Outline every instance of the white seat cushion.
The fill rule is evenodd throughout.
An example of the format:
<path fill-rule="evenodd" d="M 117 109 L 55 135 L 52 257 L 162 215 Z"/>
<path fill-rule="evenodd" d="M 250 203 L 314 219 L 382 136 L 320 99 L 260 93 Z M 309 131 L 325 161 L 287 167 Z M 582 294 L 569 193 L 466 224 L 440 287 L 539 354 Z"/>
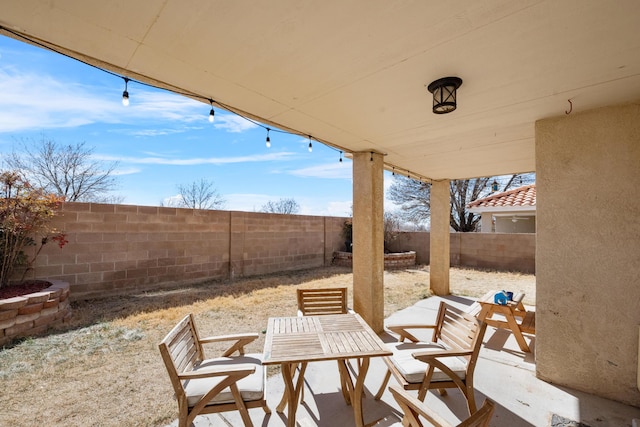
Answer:
<path fill-rule="evenodd" d="M 404 378 L 410 383 L 421 383 L 424 379 L 428 364 L 418 360 L 411 355 L 416 352 L 431 351 L 437 352 L 448 348 L 440 343 L 428 343 L 420 342 L 416 343 L 410 342 L 397 342 L 388 344 L 387 345 L 394 354 L 390 358 Z M 444 357 L 439 359 L 459 377 L 464 380 L 466 375 L 467 362 L 465 358 L 457 357 Z M 446 381 L 452 380 L 451 378 L 436 367 L 431 382 Z"/>
<path fill-rule="evenodd" d="M 247 376 L 237 382 L 237 386 L 244 401 L 250 401 L 263 399 L 265 382 L 265 373 L 261 358 L 262 354 L 247 354 L 243 356 L 233 357 L 223 357 L 205 360 L 193 371 L 205 370 L 209 367 L 214 366 L 232 366 L 242 364 L 251 364 L 256 368 L 254 373 Z M 189 407 L 193 406 L 210 390 L 221 381 L 225 377 L 214 377 L 210 378 L 195 379 L 186 381 L 184 388 L 186 393 Z M 211 400 L 210 404 L 233 403 L 234 399 L 229 386 Z"/>

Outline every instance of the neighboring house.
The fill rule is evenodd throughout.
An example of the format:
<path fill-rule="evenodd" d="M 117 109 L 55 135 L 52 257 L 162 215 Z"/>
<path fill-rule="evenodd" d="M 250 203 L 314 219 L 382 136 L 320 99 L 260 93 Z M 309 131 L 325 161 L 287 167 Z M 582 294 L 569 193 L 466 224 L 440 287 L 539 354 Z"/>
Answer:
<path fill-rule="evenodd" d="M 531 184 L 503 192 L 495 193 L 487 197 L 473 201 L 467 205 L 470 212 L 481 214 L 481 232 L 514 233 L 536 233 L 536 188 L 535 184 Z"/>

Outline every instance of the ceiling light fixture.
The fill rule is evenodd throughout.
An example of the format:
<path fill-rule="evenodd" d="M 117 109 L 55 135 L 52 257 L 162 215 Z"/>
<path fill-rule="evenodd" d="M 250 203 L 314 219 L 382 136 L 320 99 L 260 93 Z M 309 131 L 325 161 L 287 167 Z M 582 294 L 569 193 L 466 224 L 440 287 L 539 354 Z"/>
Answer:
<path fill-rule="evenodd" d="M 434 81 L 428 85 L 427 90 L 433 94 L 433 113 L 438 114 L 444 114 L 449 113 L 455 110 L 457 106 L 456 95 L 456 90 L 462 85 L 462 79 L 455 77 L 446 77 Z"/>

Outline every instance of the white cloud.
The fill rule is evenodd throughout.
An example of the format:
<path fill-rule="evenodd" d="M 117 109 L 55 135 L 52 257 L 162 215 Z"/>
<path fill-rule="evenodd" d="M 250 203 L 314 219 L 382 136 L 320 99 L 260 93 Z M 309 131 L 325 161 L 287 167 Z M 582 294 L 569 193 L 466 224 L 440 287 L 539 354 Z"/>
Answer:
<path fill-rule="evenodd" d="M 216 114 L 214 124 L 216 128 L 225 130 L 232 133 L 238 133 L 255 128 L 257 125 L 250 121 L 240 116 L 235 115 L 231 114 Z"/>
<path fill-rule="evenodd" d="M 139 168 L 135 168 L 131 167 L 129 168 L 116 168 L 112 173 L 112 175 L 117 176 L 130 175 L 140 173 L 143 171 Z"/>
<path fill-rule="evenodd" d="M 182 197 L 179 195 L 175 195 L 163 199 L 162 202 L 162 206 L 167 207 L 180 207 L 182 202 Z"/>
<path fill-rule="evenodd" d="M 15 66 L 5 64 L 0 66 L 0 133 L 61 128 L 71 128 L 94 123 L 125 124 L 137 124 L 148 122 L 165 122 L 164 129 L 137 130 L 133 135 L 151 136 L 185 132 L 193 128 L 167 128 L 166 122 L 178 124 L 191 123 L 208 124 L 210 105 L 166 91 L 151 89 L 129 81 L 128 89 L 131 104 L 125 108 L 121 103 L 121 95 L 124 88 L 123 82 L 114 77 L 113 87 L 88 86 L 46 74 L 16 70 Z M 231 113 L 219 112 L 216 116 L 215 127 L 234 133 L 242 132 L 257 127 L 252 122 Z"/>
<path fill-rule="evenodd" d="M 251 212 L 258 212 L 264 204 L 271 200 L 276 200 L 280 198 L 264 194 L 235 193 L 237 194 L 226 194 L 222 196 L 226 200 L 225 209 L 229 210 Z"/>
<path fill-rule="evenodd" d="M 351 164 L 344 162 L 336 162 L 334 163 L 327 163 L 289 171 L 291 175 L 302 177 L 320 178 L 329 179 L 352 179 L 352 169 Z"/>
<path fill-rule="evenodd" d="M 351 200 L 341 201 L 328 201 L 308 199 L 300 203 L 300 215 L 312 215 L 335 216 L 350 216 L 352 203 Z"/>
<path fill-rule="evenodd" d="M 247 156 L 225 157 L 193 158 L 174 158 L 162 157 L 159 155 L 147 157 L 116 156 L 106 155 L 95 155 L 94 158 L 105 161 L 116 161 L 124 163 L 141 164 L 154 164 L 167 165 L 188 166 L 210 164 L 216 165 L 259 162 L 280 161 L 284 161 L 292 159 L 295 153 L 285 152 L 278 153 L 258 154 Z"/>

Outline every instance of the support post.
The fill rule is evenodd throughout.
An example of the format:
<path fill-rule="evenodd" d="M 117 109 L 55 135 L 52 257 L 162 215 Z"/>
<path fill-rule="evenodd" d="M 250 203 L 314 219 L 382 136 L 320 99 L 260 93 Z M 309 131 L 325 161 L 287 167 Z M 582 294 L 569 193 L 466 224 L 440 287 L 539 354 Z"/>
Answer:
<path fill-rule="evenodd" d="M 450 294 L 449 270 L 450 266 L 450 185 L 448 180 L 432 181 L 430 196 L 430 210 L 431 214 L 430 221 L 430 287 L 433 293 L 437 295 L 442 296 Z"/>
<path fill-rule="evenodd" d="M 383 285 L 384 267 L 384 236 L 383 223 L 384 216 L 383 159 L 382 154 L 371 152 L 359 152 L 353 154 L 353 271 L 354 309 L 369 325 L 377 333 L 382 332 L 384 327 L 384 289 Z"/>

